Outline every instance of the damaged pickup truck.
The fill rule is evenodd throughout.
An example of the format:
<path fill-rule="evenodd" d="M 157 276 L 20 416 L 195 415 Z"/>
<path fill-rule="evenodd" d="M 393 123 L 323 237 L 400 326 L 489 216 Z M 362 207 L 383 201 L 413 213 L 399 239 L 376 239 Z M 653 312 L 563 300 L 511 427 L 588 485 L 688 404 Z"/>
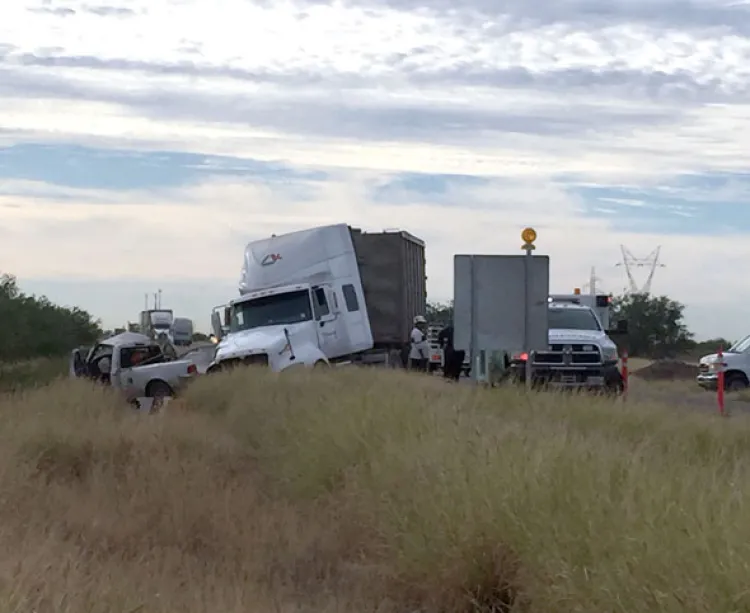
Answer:
<path fill-rule="evenodd" d="M 70 362 L 70 376 L 88 378 L 111 386 L 120 391 L 131 404 L 141 407 L 145 398 L 153 399 L 151 403 L 151 410 L 156 410 L 163 404 L 164 398 L 174 397 L 191 379 L 198 375 L 198 369 L 191 360 L 171 359 L 157 342 L 142 334 L 126 332 L 103 340 L 91 348 L 79 348 L 72 351 Z"/>

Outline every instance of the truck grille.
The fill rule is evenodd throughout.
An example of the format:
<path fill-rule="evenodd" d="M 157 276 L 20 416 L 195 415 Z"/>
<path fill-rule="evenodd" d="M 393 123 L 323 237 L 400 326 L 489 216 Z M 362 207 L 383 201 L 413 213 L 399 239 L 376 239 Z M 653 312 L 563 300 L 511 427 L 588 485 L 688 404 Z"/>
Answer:
<path fill-rule="evenodd" d="M 265 354 L 256 354 L 247 356 L 242 359 L 242 363 L 245 365 L 253 365 L 268 366 L 269 360 L 268 355 L 264 353 Z"/>
<path fill-rule="evenodd" d="M 601 363 L 601 354 L 599 348 L 591 345 L 575 344 L 568 345 L 558 344 L 553 344 L 548 351 L 536 352 L 533 364 L 544 365 L 588 365 Z"/>

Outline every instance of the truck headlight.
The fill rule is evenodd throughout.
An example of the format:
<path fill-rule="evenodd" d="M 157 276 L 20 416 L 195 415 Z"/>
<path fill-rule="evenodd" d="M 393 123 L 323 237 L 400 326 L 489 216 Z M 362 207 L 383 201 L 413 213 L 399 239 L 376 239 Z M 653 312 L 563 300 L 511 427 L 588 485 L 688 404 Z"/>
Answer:
<path fill-rule="evenodd" d="M 619 356 L 618 355 L 618 351 L 616 347 L 602 347 L 602 357 L 603 361 L 617 361 Z"/>

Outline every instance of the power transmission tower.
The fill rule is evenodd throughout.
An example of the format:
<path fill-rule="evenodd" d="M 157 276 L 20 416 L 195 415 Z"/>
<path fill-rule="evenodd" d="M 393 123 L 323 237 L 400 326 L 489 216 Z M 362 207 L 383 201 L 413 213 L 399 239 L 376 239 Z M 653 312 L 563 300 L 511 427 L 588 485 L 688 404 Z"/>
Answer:
<path fill-rule="evenodd" d="M 628 287 L 625 291 L 630 294 L 650 294 L 654 276 L 657 268 L 666 266 L 660 262 L 660 245 L 647 256 L 643 258 L 637 258 L 623 245 L 621 245 L 622 261 L 617 263 L 616 266 L 624 266 L 628 280 Z M 649 272 L 645 283 L 639 287 L 635 279 L 634 272 L 635 268 L 647 268 Z"/>
<path fill-rule="evenodd" d="M 596 276 L 596 271 L 594 266 L 592 266 L 590 271 L 590 275 L 588 283 L 584 284 L 582 289 L 588 289 L 591 296 L 596 295 L 600 280 L 602 279 Z"/>

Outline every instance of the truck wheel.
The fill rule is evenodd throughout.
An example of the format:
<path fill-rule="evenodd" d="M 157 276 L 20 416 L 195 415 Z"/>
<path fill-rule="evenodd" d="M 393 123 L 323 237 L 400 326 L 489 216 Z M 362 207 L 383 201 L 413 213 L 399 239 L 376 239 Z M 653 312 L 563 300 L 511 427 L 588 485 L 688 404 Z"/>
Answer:
<path fill-rule="evenodd" d="M 173 396 L 173 392 L 170 386 L 166 383 L 160 380 L 156 380 L 149 383 L 146 390 L 146 396 L 154 399 L 152 405 L 151 412 L 157 412 L 162 408 L 165 398 L 170 398 Z"/>
<path fill-rule="evenodd" d="M 744 390 L 748 387 L 748 381 L 747 377 L 743 374 L 738 372 L 734 372 L 728 374 L 725 380 L 725 390 L 732 392 Z"/>

